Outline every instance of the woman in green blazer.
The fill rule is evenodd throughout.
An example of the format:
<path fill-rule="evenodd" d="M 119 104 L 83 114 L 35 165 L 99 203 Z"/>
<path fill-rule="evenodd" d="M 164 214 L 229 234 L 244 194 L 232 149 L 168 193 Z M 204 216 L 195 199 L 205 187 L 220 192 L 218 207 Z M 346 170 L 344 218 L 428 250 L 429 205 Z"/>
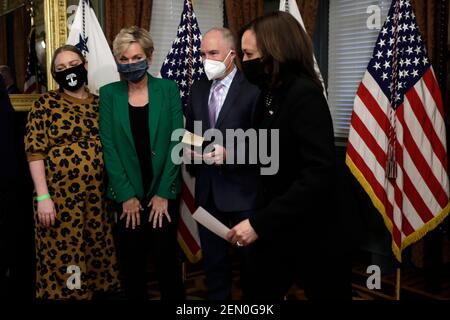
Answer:
<path fill-rule="evenodd" d="M 171 158 L 171 151 L 178 141 L 171 141 L 172 131 L 183 127 L 181 103 L 178 87 L 173 81 L 155 78 L 147 73 L 153 51 L 153 43 L 147 30 L 136 27 L 122 29 L 113 41 L 113 50 L 119 72 L 124 80 L 106 85 L 100 89 L 100 135 L 103 147 L 105 164 L 108 175 L 108 195 L 118 203 L 120 218 L 118 224 L 118 248 L 124 287 L 130 299 L 147 299 L 147 255 L 152 251 L 162 299 L 183 299 L 184 295 L 179 262 L 176 256 L 176 237 L 178 208 L 176 199 L 180 191 L 180 166 L 174 164 Z"/>

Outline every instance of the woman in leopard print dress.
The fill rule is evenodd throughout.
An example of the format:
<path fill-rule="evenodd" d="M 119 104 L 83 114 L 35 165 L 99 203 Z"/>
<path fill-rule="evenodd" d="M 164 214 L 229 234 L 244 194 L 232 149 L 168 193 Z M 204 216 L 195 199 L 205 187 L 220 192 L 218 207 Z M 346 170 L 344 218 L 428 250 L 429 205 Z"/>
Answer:
<path fill-rule="evenodd" d="M 53 76 L 60 86 L 59 90 L 45 93 L 34 103 L 29 114 L 26 129 L 25 146 L 36 193 L 35 210 L 37 273 L 36 292 L 37 299 L 91 299 L 94 293 L 116 291 L 119 286 L 116 256 L 112 233 L 113 219 L 104 199 L 104 170 L 102 148 L 99 138 L 98 123 L 98 97 L 91 94 L 84 88 L 87 77 L 87 64 L 81 52 L 75 47 L 67 45 L 55 50 L 51 68 Z"/>

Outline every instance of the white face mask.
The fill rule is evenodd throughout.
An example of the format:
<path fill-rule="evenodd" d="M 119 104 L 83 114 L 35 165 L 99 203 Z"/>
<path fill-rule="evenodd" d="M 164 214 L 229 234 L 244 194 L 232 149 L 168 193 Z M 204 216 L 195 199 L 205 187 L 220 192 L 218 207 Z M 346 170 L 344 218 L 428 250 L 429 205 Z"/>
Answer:
<path fill-rule="evenodd" d="M 204 67 L 206 75 L 209 80 L 214 80 L 223 77 L 224 73 L 225 73 L 226 67 L 225 63 L 224 63 L 232 51 L 230 50 L 223 62 L 214 60 L 206 59 L 204 61 Z"/>

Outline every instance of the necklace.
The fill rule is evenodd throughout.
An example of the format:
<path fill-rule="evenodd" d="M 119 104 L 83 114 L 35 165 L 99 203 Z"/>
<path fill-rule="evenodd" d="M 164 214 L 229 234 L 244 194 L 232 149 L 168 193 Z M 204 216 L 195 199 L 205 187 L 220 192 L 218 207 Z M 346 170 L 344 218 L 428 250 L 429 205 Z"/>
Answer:
<path fill-rule="evenodd" d="M 271 93 L 267 93 L 265 99 L 265 105 L 268 111 L 269 115 L 273 115 L 274 111 L 272 109 L 272 105 L 273 97 Z"/>

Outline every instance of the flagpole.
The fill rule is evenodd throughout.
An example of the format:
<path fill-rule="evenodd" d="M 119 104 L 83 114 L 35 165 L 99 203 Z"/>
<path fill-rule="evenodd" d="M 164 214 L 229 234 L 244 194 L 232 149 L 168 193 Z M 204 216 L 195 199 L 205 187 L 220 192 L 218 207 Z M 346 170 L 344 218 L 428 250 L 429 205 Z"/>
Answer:
<path fill-rule="evenodd" d="M 388 158 L 386 166 L 386 175 L 388 179 L 396 180 L 397 176 L 396 152 L 395 150 L 397 138 L 396 133 L 396 121 L 394 103 L 396 100 L 399 73 L 398 58 L 398 49 L 397 49 L 399 38 L 400 25 L 399 18 L 401 6 L 399 0 L 396 0 L 395 7 L 395 16 L 393 17 L 394 37 L 395 41 L 393 47 L 394 54 L 392 59 L 393 63 L 392 70 L 392 79 L 391 83 L 392 87 L 391 92 L 391 107 L 389 110 L 389 120 L 391 124 L 388 137 L 388 147 L 387 154 Z M 395 298 L 398 302 L 400 300 L 401 282 L 401 261 L 396 270 Z M 401 252 L 400 254 L 400 260 L 401 258 Z"/>
<path fill-rule="evenodd" d="M 400 300 L 401 282 L 401 268 L 399 267 L 397 267 L 396 272 L 396 276 L 395 293 L 395 300 L 399 301 Z"/>

